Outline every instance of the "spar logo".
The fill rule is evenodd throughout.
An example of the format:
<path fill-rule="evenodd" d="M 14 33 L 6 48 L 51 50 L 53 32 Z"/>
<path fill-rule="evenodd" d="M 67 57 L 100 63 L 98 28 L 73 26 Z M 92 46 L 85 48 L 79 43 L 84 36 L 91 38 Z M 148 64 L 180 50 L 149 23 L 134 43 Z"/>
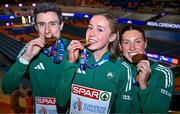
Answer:
<path fill-rule="evenodd" d="M 105 101 L 109 100 L 110 96 L 111 95 L 107 92 L 103 92 L 100 96 L 100 97 L 102 101 Z"/>
<path fill-rule="evenodd" d="M 72 93 L 82 96 L 94 99 L 98 100 L 100 95 L 100 90 L 96 90 L 94 89 L 81 86 L 73 84 L 72 85 Z"/>
<path fill-rule="evenodd" d="M 72 93 L 82 96 L 94 99 L 99 100 L 99 98 L 103 101 L 107 101 L 110 97 L 109 93 L 107 92 L 106 92 L 99 90 L 86 87 L 73 84 L 72 85 Z"/>
<path fill-rule="evenodd" d="M 38 104 L 51 105 L 55 105 L 56 103 L 56 99 L 55 98 L 51 98 L 41 97 L 36 97 L 36 103 Z"/>

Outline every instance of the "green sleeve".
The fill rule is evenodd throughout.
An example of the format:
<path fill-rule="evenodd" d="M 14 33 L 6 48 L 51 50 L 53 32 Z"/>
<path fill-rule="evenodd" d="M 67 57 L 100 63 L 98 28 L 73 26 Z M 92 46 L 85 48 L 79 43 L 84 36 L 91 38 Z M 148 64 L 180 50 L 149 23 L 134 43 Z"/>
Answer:
<path fill-rule="evenodd" d="M 9 94 L 10 93 L 18 87 L 19 87 L 19 85 L 20 81 L 26 72 L 28 65 L 22 64 L 24 63 L 19 62 L 18 58 L 17 60 L 10 69 L 5 75 L 4 77 L 3 75 L 2 84 L 2 89 L 5 94 Z"/>
<path fill-rule="evenodd" d="M 126 90 L 126 85 L 128 81 L 127 80 L 127 73 L 126 75 L 125 71 L 122 70 L 123 68 L 122 69 L 119 65 L 120 70 L 121 69 L 120 75 L 121 73 L 120 78 L 121 78 L 119 83 L 118 86 L 118 93 L 115 99 L 115 104 L 114 102 L 112 107 L 113 113 L 130 113 L 131 109 L 131 105 L 132 99 L 130 95 L 130 91 L 128 92 L 124 91 Z"/>
<path fill-rule="evenodd" d="M 70 40 L 63 38 L 62 39 L 64 43 L 66 49 L 67 48 L 70 42 Z"/>
<path fill-rule="evenodd" d="M 154 78 L 153 82 L 149 82 L 148 88 L 147 88 L 144 90 L 140 90 L 139 94 L 140 96 L 140 101 L 141 109 L 143 113 L 168 113 L 168 111 L 172 97 L 173 92 L 174 88 L 174 80 L 173 75 L 170 69 L 163 67 L 156 67 L 156 68 L 152 70 L 151 77 L 157 77 L 155 78 Z"/>
<path fill-rule="evenodd" d="M 62 77 L 62 78 L 56 90 L 56 96 L 57 102 L 60 107 L 63 107 L 69 102 L 71 93 L 71 87 L 74 75 L 75 75 L 75 72 L 77 68 L 77 64 L 73 63 L 69 63 L 67 60 L 65 67 Z"/>

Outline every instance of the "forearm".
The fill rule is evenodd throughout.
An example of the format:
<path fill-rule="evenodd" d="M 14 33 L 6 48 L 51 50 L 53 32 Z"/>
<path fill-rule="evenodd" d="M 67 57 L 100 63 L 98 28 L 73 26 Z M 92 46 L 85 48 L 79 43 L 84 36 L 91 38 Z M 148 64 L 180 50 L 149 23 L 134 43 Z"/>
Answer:
<path fill-rule="evenodd" d="M 131 93 L 130 91 L 126 91 L 127 80 L 122 80 L 119 84 L 118 89 L 118 93 L 115 99 L 115 102 L 112 107 L 113 111 L 113 113 L 130 113 L 132 108 L 132 100 Z"/>
<path fill-rule="evenodd" d="M 74 76 L 77 68 L 77 64 L 69 63 L 67 62 L 65 69 L 62 76 L 63 76 L 56 90 L 56 97 L 58 105 L 61 107 L 65 106 L 69 101 L 71 93 L 71 87 L 73 79 Z"/>
<path fill-rule="evenodd" d="M 147 87 L 147 89 L 141 90 L 139 94 L 140 94 L 140 105 L 143 112 L 144 113 L 167 113 L 169 108 L 172 97 L 173 91 L 173 86 L 169 87 L 170 88 L 165 88 L 159 85 L 155 86 L 157 87 L 151 88 Z"/>
<path fill-rule="evenodd" d="M 11 93 L 12 91 L 16 89 L 19 85 L 20 81 L 24 75 L 27 70 L 28 65 L 26 65 L 17 60 L 18 61 L 14 64 L 13 65 L 10 69 L 5 75 L 4 77 L 3 75 L 2 84 L 2 89 L 5 94 Z"/>

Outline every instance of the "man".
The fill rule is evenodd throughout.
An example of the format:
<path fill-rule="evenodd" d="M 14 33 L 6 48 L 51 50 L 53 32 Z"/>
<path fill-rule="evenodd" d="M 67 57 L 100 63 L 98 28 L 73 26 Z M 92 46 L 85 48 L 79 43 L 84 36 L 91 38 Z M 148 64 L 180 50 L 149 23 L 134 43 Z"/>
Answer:
<path fill-rule="evenodd" d="M 143 57 L 145 53 L 145 49 L 147 45 L 147 39 L 144 32 L 141 28 L 131 25 L 133 24 L 129 24 L 123 28 L 120 34 L 120 49 L 122 52 L 123 57 L 125 61 L 121 61 L 120 64 L 126 67 L 127 75 L 128 80 L 126 90 L 127 96 L 132 99 L 132 107 L 131 112 L 134 113 L 168 113 L 168 111 L 172 97 L 173 92 L 174 88 L 174 82 L 173 75 L 172 71 L 168 68 L 162 65 L 157 62 L 154 62 L 149 60 L 148 61 L 146 57 Z M 135 62 L 135 59 L 140 60 Z"/>
<path fill-rule="evenodd" d="M 35 106 L 36 113 L 37 112 L 43 112 L 44 110 L 50 113 L 54 112 L 57 113 L 55 94 L 56 88 L 61 78 L 62 73 L 64 68 L 64 66 L 67 56 L 66 48 L 68 43 L 65 39 L 61 38 L 61 31 L 63 27 L 63 20 L 62 13 L 59 7 L 51 3 L 39 3 L 34 10 L 34 14 L 35 27 L 37 30 L 39 37 L 32 40 L 24 47 L 17 58 L 16 62 L 13 65 L 3 78 L 2 87 L 3 92 L 7 94 L 10 93 L 18 87 L 21 79 L 23 78 L 24 74 L 28 72 L 29 73 Z M 52 39 L 57 38 L 54 40 Z"/>

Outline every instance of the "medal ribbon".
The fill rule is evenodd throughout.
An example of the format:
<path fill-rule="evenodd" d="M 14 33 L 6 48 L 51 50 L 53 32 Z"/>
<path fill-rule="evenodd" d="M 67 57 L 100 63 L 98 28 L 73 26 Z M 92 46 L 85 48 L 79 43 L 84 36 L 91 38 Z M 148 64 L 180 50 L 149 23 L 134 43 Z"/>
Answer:
<path fill-rule="evenodd" d="M 62 61 L 64 53 L 64 43 L 62 39 L 58 39 L 54 45 L 53 44 L 50 52 L 48 48 L 44 48 L 43 53 L 47 56 L 49 57 L 52 56 L 52 59 L 54 63 L 58 64 Z M 58 51 L 58 43 L 60 45 L 59 54 Z"/>
<path fill-rule="evenodd" d="M 92 69 L 102 65 L 103 64 L 108 61 L 109 61 L 110 57 L 111 56 L 106 56 L 108 57 L 105 57 L 102 59 L 87 67 L 90 68 Z"/>
<path fill-rule="evenodd" d="M 81 70 L 85 70 L 87 67 L 88 59 L 89 55 L 86 48 L 84 50 L 80 52 L 80 58 L 81 56 L 80 64 L 80 68 Z"/>
<path fill-rule="evenodd" d="M 80 65 L 80 69 L 83 70 L 85 70 L 87 67 L 92 69 L 97 67 L 103 64 L 108 61 L 109 61 L 110 57 L 109 55 L 98 61 L 89 66 L 88 65 L 89 54 L 87 53 L 87 49 L 85 49 L 81 52 L 80 56 L 81 55 Z"/>

